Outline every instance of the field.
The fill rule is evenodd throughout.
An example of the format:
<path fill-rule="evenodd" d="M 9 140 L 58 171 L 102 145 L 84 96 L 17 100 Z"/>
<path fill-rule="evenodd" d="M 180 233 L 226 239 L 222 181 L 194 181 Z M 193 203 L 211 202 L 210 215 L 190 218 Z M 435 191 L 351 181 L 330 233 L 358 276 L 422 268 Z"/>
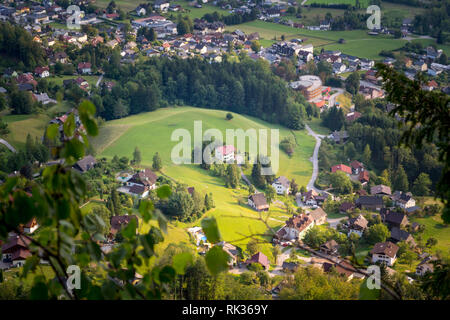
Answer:
<path fill-rule="evenodd" d="M 436 246 L 432 247 L 432 251 L 434 252 L 438 250 L 442 251 L 446 255 L 450 255 L 450 227 L 443 224 L 443 222 L 439 214 L 435 216 L 419 218 L 415 217 L 410 217 L 410 222 L 416 222 L 420 224 L 425 226 L 424 232 L 420 234 L 424 242 L 431 237 L 437 239 L 438 241 Z"/>
<path fill-rule="evenodd" d="M 193 133 L 193 122 L 200 119 L 203 123 L 203 132 L 210 128 L 216 128 L 225 133 L 226 129 L 242 128 L 244 131 L 250 128 L 261 129 L 280 129 L 280 139 L 285 136 L 295 134 L 298 144 L 292 159 L 280 151 L 280 167 L 277 175 L 285 175 L 289 178 L 295 178 L 299 185 L 306 185 L 311 175 L 312 165 L 308 159 L 312 154 L 314 146 L 314 140 L 303 131 L 293 133 L 288 129 L 266 123 L 260 120 L 235 114 L 231 121 L 225 120 L 225 111 L 212 110 L 188 107 L 162 109 L 157 111 L 108 122 L 101 128 L 100 133 L 92 142 L 99 155 L 111 158 L 115 155 L 131 157 L 135 147 L 138 146 L 142 154 L 142 164 L 147 166 L 151 165 L 153 155 L 157 150 L 160 154 L 164 165 L 163 172 L 178 181 L 186 184 L 204 192 L 212 192 L 216 207 L 207 214 L 215 216 L 218 221 L 220 230 L 225 241 L 236 241 L 235 244 L 244 248 L 249 239 L 245 237 L 251 234 L 260 234 L 267 233 L 267 226 L 262 222 L 257 220 L 258 214 L 249 208 L 245 203 L 248 191 L 244 189 L 234 190 L 225 188 L 223 180 L 209 174 L 197 165 L 174 165 L 170 159 L 171 150 L 178 142 L 171 142 L 171 134 L 175 129 L 184 128 Z M 287 217 L 285 210 L 273 205 L 267 222 L 272 227 L 277 227 L 283 224 Z M 176 242 L 180 239 L 187 239 L 186 232 L 176 232 L 198 224 L 198 222 L 191 224 L 177 223 L 176 227 L 168 237 L 167 242 Z M 271 258 L 270 245 L 265 245 L 263 252 Z"/>
<path fill-rule="evenodd" d="M 5 138 L 10 144 L 17 148 L 22 148 L 25 144 L 27 135 L 30 134 L 34 140 L 35 137 L 41 138 L 43 136 L 44 130 L 50 119 L 47 115 L 39 114 L 37 115 L 9 115 L 1 117 L 4 122 L 8 123 L 8 127 L 10 132 Z"/>
<path fill-rule="evenodd" d="M 75 79 L 79 77 L 77 76 L 52 76 L 54 77 L 50 77 L 46 78 L 49 83 L 56 84 L 60 86 L 63 86 L 63 82 L 64 80 Z M 98 80 L 99 76 L 87 75 L 80 75 L 80 77 L 81 77 L 87 81 L 89 83 L 90 87 L 94 87 L 96 84 Z"/>
<path fill-rule="evenodd" d="M 357 0 L 307 0 L 305 4 L 307 5 L 314 4 L 346 4 L 355 5 L 356 1 Z M 367 7 L 369 3 L 369 0 L 360 0 L 361 7 Z"/>

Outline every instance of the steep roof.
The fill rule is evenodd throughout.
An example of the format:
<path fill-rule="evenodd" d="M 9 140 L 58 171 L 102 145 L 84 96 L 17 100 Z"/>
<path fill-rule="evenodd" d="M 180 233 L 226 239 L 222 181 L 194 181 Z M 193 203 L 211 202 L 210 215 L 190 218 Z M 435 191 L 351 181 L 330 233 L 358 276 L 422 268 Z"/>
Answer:
<path fill-rule="evenodd" d="M 265 196 L 263 193 L 257 193 L 249 196 L 249 199 L 251 199 L 255 205 L 256 208 L 268 208 L 269 206 L 267 203 Z"/>
<path fill-rule="evenodd" d="M 342 171 L 346 173 L 351 174 L 352 172 L 351 168 L 349 166 L 342 164 L 338 164 L 340 165 L 336 165 L 332 167 L 331 168 L 331 172 L 333 173 L 337 171 Z"/>
<path fill-rule="evenodd" d="M 313 219 L 311 216 L 303 214 L 299 214 L 301 215 L 295 215 L 288 220 L 286 222 L 286 227 L 291 228 L 298 230 L 298 232 L 302 232 L 305 229 L 312 223 L 313 223 Z"/>
<path fill-rule="evenodd" d="M 320 207 L 314 210 L 309 213 L 310 215 L 313 219 L 315 221 L 322 219 L 324 216 L 325 218 L 327 217 L 327 213 L 321 208 Z"/>
<path fill-rule="evenodd" d="M 82 159 L 77 162 L 76 161 L 75 167 L 78 167 L 76 168 L 81 170 L 79 171 L 85 172 L 92 168 L 96 163 L 96 161 L 94 157 L 90 155 L 86 156 Z"/>
<path fill-rule="evenodd" d="M 383 254 L 393 258 L 395 257 L 398 251 L 399 247 L 393 243 L 389 241 L 385 241 L 387 242 L 382 242 L 376 243 L 373 249 L 372 249 L 370 253 L 373 254 Z"/>
<path fill-rule="evenodd" d="M 284 176 L 281 176 L 277 178 L 274 182 L 274 183 L 279 184 L 285 187 L 285 188 L 289 188 L 290 184 L 289 180 Z"/>
<path fill-rule="evenodd" d="M 354 218 L 350 218 L 348 221 L 348 225 L 353 229 L 366 229 L 368 224 L 367 218 L 366 220 L 363 215 L 358 215 L 358 217 Z"/>
<path fill-rule="evenodd" d="M 389 186 L 381 185 L 378 185 L 371 187 L 370 193 L 373 195 L 378 194 L 384 194 L 391 195 L 391 188 Z"/>
<path fill-rule="evenodd" d="M 414 241 L 410 233 L 397 227 L 393 227 L 391 230 L 391 238 L 396 241 Z"/>
<path fill-rule="evenodd" d="M 356 201 L 357 204 L 366 205 L 383 205 L 383 200 L 381 197 L 371 196 L 360 196 Z"/>
<path fill-rule="evenodd" d="M 263 253 L 259 252 L 258 252 L 245 262 L 248 264 L 255 263 L 260 263 L 264 268 L 268 269 L 270 264 L 268 258 Z"/>
<path fill-rule="evenodd" d="M 110 221 L 111 227 L 110 232 L 113 234 L 115 234 L 121 230 L 121 228 L 126 226 L 132 220 L 130 219 L 135 219 L 138 224 L 138 219 L 136 215 L 123 215 L 121 216 L 112 216 Z"/>

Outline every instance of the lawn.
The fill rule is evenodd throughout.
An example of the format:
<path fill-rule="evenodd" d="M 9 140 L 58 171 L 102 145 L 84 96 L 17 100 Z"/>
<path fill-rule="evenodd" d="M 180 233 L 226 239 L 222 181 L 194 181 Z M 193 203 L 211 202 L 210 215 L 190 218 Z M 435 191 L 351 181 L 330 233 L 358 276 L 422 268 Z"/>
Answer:
<path fill-rule="evenodd" d="M 314 4 L 346 4 L 355 5 L 356 1 L 357 0 L 307 0 L 306 3 L 307 5 Z M 369 3 L 369 0 L 360 0 L 361 7 L 367 7 Z"/>
<path fill-rule="evenodd" d="M 46 78 L 48 82 L 54 84 L 58 85 L 62 87 L 63 85 L 63 81 L 66 80 L 71 79 L 75 79 L 79 77 L 79 76 L 52 76 L 54 77 L 50 77 Z M 89 83 L 90 87 L 94 87 L 96 84 L 99 78 L 99 76 L 87 75 L 80 75 L 80 78 L 81 77 L 87 81 Z"/>
<path fill-rule="evenodd" d="M 47 115 L 43 114 L 39 114 L 35 115 L 5 115 L 0 118 L 7 123 L 9 128 L 10 132 L 5 138 L 10 144 L 17 148 L 24 147 L 26 140 L 27 135 L 30 134 L 33 139 L 36 137 L 42 138 L 45 129 L 50 119 Z"/>
<path fill-rule="evenodd" d="M 212 192 L 216 207 L 206 214 L 217 218 L 220 230 L 225 240 L 233 242 L 244 249 L 250 238 L 244 238 L 252 234 L 267 234 L 267 226 L 257 219 L 259 215 L 245 204 L 245 200 L 248 193 L 245 189 L 235 190 L 225 188 L 223 180 L 209 174 L 197 165 L 174 165 L 170 159 L 171 150 L 177 143 L 170 140 L 171 134 L 175 129 L 183 128 L 193 132 L 193 122 L 200 119 L 203 123 L 203 132 L 209 128 L 216 128 L 220 130 L 241 128 L 245 130 L 250 128 L 261 129 L 267 128 L 271 129 L 280 128 L 280 137 L 294 134 L 297 140 L 298 145 L 292 158 L 280 152 L 280 167 L 277 175 L 283 174 L 290 178 L 295 178 L 297 183 L 306 185 L 311 175 L 312 165 L 308 160 L 313 152 L 314 140 L 303 131 L 293 133 L 288 129 L 267 123 L 257 119 L 236 114 L 231 121 L 225 120 L 225 111 L 212 110 L 188 107 L 168 108 L 108 122 L 100 130 L 100 134 L 92 142 L 99 156 L 111 158 L 115 155 L 131 157 L 136 145 L 141 151 L 143 165 L 150 166 L 154 152 L 159 151 L 164 165 L 163 172 L 178 181 L 186 184 L 204 192 Z M 288 217 L 283 209 L 273 206 L 267 223 L 274 228 L 281 226 Z M 200 224 L 198 222 L 190 224 L 178 223 L 177 229 L 183 232 L 173 230 L 173 236 L 169 232 L 167 243 L 176 242 L 180 239 L 187 239 L 187 234 L 183 229 Z M 262 251 L 270 258 L 272 255 L 270 250 L 271 245 L 265 244 Z"/>
<path fill-rule="evenodd" d="M 322 123 L 322 119 L 318 118 L 312 118 L 311 120 L 307 121 L 306 122 L 315 133 L 323 135 L 329 135 L 331 132 L 331 130 L 325 127 L 320 123 Z"/>
<path fill-rule="evenodd" d="M 446 255 L 450 255 L 449 249 L 450 247 L 450 226 L 444 225 L 440 215 L 435 215 L 437 216 L 432 216 L 420 218 L 412 216 L 410 218 L 410 222 L 416 222 L 425 226 L 423 233 L 420 233 L 424 242 L 431 237 L 432 237 L 438 240 L 437 246 L 432 247 L 431 251 L 435 252 L 438 250 L 442 251 Z"/>

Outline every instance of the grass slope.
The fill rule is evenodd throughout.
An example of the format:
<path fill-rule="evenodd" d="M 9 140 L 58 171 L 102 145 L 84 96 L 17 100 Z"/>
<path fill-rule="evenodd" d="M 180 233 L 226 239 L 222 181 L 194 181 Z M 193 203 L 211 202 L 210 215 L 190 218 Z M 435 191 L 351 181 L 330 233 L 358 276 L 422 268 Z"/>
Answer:
<path fill-rule="evenodd" d="M 314 139 L 302 131 L 293 133 L 288 129 L 266 123 L 260 120 L 236 114 L 230 122 L 225 120 L 225 111 L 185 107 L 180 108 L 168 108 L 108 122 L 101 128 L 99 136 L 92 141 L 100 156 L 110 158 L 115 155 L 131 157 L 134 148 L 138 146 L 142 154 L 142 164 L 150 167 L 155 151 L 160 152 L 164 165 L 164 173 L 177 180 L 204 192 L 212 193 L 217 207 L 206 214 L 216 217 L 224 240 L 233 241 L 244 249 L 249 239 L 244 237 L 254 234 L 262 234 L 267 233 L 267 226 L 262 222 L 258 220 L 258 213 L 250 209 L 245 203 L 247 193 L 246 189 L 236 190 L 224 188 L 224 180 L 210 175 L 196 165 L 173 165 L 170 159 L 171 150 L 179 142 L 172 142 L 170 138 L 173 131 L 179 128 L 185 128 L 193 133 L 193 120 L 201 120 L 203 124 L 203 132 L 209 128 L 216 128 L 225 133 L 226 129 L 242 128 L 244 130 L 251 128 L 259 129 L 270 128 L 280 128 L 280 137 L 294 134 L 299 144 L 292 159 L 280 151 L 280 168 L 277 175 L 283 174 L 290 178 L 295 178 L 299 184 L 306 185 L 311 175 L 312 164 L 308 160 L 314 149 Z M 185 229 L 198 224 L 198 222 L 189 224 L 179 223 L 171 223 L 172 231 L 167 237 L 165 243 L 184 241 L 188 238 Z M 288 217 L 284 209 L 273 205 L 266 223 L 275 228 L 281 226 Z M 264 244 L 263 251 L 269 258 L 272 256 L 269 244 Z"/>

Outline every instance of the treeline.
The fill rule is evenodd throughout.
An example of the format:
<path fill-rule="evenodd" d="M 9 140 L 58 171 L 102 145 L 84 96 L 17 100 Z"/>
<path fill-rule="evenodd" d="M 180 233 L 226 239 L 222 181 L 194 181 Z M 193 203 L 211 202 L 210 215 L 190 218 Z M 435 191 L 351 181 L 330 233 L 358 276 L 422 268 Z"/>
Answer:
<path fill-rule="evenodd" d="M 92 100 L 96 106 L 100 116 L 107 120 L 116 119 L 141 112 L 150 111 L 173 104 L 181 105 L 185 104 L 205 108 L 226 110 L 257 117 L 268 122 L 283 124 L 293 129 L 302 129 L 305 112 L 304 100 L 299 97 L 293 97 L 285 82 L 272 73 L 268 64 L 262 60 L 254 62 L 247 57 L 242 56 L 239 63 L 225 61 L 221 63 L 210 64 L 206 59 L 154 58 L 142 63 L 134 65 L 120 65 L 120 56 L 112 55 L 109 65 L 105 68 L 106 76 L 118 81 L 111 91 L 103 90 L 98 94 L 93 95 Z"/>
<path fill-rule="evenodd" d="M 235 25 L 251 21 L 256 20 L 258 15 L 259 11 L 258 9 L 252 9 L 250 13 L 246 13 L 242 14 L 236 13 L 229 15 L 222 15 L 215 11 L 212 13 L 208 13 L 206 14 L 201 18 L 211 23 L 217 21 L 223 22 L 224 24 L 229 25 Z"/>
<path fill-rule="evenodd" d="M 8 57 L 10 59 L 17 60 L 17 64 L 16 69 L 23 70 L 26 68 L 34 68 L 38 66 L 46 65 L 46 57 L 45 52 L 39 43 L 35 42 L 30 34 L 20 26 L 12 25 L 8 22 L 0 22 L 0 55 Z M 3 62 L 8 60 L 2 58 Z"/>

